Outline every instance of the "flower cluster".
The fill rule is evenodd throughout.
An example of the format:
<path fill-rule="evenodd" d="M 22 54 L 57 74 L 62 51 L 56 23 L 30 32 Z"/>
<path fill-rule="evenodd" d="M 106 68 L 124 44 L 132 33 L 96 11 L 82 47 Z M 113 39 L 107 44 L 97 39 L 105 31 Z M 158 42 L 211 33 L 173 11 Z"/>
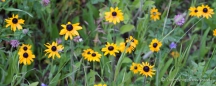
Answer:
<path fill-rule="evenodd" d="M 100 62 L 100 59 L 102 55 L 95 51 L 91 49 L 85 49 L 87 50 L 83 50 L 82 57 L 83 55 L 84 59 L 90 62 L 94 61 L 93 62 L 95 61 Z"/>
<path fill-rule="evenodd" d="M 194 7 L 190 7 L 189 12 L 190 10 L 190 14 L 188 15 L 193 16 L 199 17 L 198 18 L 202 16 L 203 17 L 208 19 L 210 16 L 211 18 L 213 13 L 214 15 L 213 9 L 212 9 L 207 5 L 200 5 L 202 6 Z"/>
<path fill-rule="evenodd" d="M 138 44 L 138 40 L 137 40 L 131 36 L 128 38 L 127 38 L 126 42 L 121 42 L 120 45 L 119 50 L 122 52 L 126 51 L 124 52 L 128 53 L 131 53 L 133 50 L 134 52 L 134 50 Z"/>
<path fill-rule="evenodd" d="M 30 63 L 33 62 L 33 58 L 35 58 L 35 56 L 32 52 L 31 47 L 31 45 L 26 44 L 22 44 L 22 45 L 19 49 L 18 56 L 19 54 L 19 63 L 22 64 L 23 62 L 24 65 L 28 64 L 28 65 L 32 64 Z"/>
<path fill-rule="evenodd" d="M 142 62 L 142 64 L 136 63 L 132 63 L 131 67 L 130 65 L 130 70 L 135 74 L 140 73 L 141 75 L 145 75 L 147 78 L 148 76 L 153 77 L 151 76 L 156 74 L 154 72 L 156 71 L 153 69 L 154 65 L 150 65 L 148 62 Z"/>

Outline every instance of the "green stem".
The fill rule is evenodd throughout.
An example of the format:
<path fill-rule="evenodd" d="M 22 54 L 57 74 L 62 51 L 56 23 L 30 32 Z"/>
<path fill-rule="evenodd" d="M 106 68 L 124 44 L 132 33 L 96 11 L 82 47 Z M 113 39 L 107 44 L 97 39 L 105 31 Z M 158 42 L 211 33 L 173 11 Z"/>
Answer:
<path fill-rule="evenodd" d="M 144 76 L 144 81 L 143 86 L 145 86 L 147 77 Z"/>
<path fill-rule="evenodd" d="M 125 52 L 123 52 L 118 61 L 115 72 L 114 78 L 114 82 L 115 82 L 117 77 L 120 70 L 120 69 L 124 55 L 125 55 Z"/>
<path fill-rule="evenodd" d="M 71 53 L 71 62 L 72 72 L 74 72 L 75 71 L 74 64 L 73 51 L 73 41 L 71 39 L 70 43 Z M 75 86 L 75 73 L 73 73 L 71 77 L 72 81 L 72 82 Z"/>
<path fill-rule="evenodd" d="M 109 56 L 110 59 L 111 57 L 111 72 L 109 78 L 110 83 L 111 83 L 114 77 L 115 67 L 115 57 Z"/>
<path fill-rule="evenodd" d="M 170 0 L 170 1 L 167 14 L 165 20 L 163 27 L 162 35 L 163 37 L 165 26 L 166 28 L 166 24 L 168 16 L 169 13 L 172 0 Z"/>
<path fill-rule="evenodd" d="M 160 68 L 159 70 L 160 66 L 159 68 L 160 62 L 160 56 L 156 58 L 158 58 L 158 64 L 156 65 L 158 65 L 157 69 L 156 82 L 156 86 L 159 86 L 159 78 Z"/>

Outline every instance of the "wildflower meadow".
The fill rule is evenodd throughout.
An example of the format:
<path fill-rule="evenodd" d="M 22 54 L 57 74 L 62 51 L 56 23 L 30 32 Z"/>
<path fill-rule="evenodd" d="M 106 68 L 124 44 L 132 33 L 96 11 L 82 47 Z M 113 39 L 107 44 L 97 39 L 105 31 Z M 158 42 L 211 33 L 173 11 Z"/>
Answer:
<path fill-rule="evenodd" d="M 216 86 L 216 33 L 216 0 L 0 0 L 0 86 Z"/>

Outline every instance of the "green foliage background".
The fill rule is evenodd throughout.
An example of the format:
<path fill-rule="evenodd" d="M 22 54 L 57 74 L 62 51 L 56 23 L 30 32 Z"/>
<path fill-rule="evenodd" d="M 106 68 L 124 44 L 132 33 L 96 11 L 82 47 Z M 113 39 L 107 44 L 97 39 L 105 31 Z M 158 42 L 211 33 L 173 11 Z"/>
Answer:
<path fill-rule="evenodd" d="M 4 2 L 0 2 L 0 70 L 0 85 L 3 86 L 7 85 L 16 86 L 37 86 L 44 83 L 50 86 L 92 86 L 98 83 L 105 83 L 109 86 L 138 86 L 142 85 L 151 86 L 174 86 L 197 85 L 216 86 L 216 70 L 215 40 L 212 33 L 215 28 L 216 20 L 216 15 L 214 14 L 210 19 L 191 17 L 190 18 L 188 9 L 192 6 L 198 6 L 203 4 L 208 5 L 214 10 L 216 7 L 216 2 L 213 0 L 134 0 L 51 0 L 49 6 L 44 6 L 41 4 L 41 0 L 7 0 Z M 139 43 L 135 51 L 131 54 L 126 54 L 122 53 L 119 57 L 104 56 L 101 50 L 107 42 L 114 42 L 117 44 L 124 41 L 125 37 L 129 36 L 130 35 L 137 39 Z M 9 41 L 14 39 L 18 40 L 22 43 L 31 44 L 33 52 L 36 56 L 33 63 L 27 66 L 18 63 L 17 48 L 12 48 Z M 79 23 L 84 28 L 78 31 L 83 40 L 82 42 L 76 43 L 70 40 L 64 40 L 64 36 L 60 36 L 59 33 L 62 28 L 60 24 L 65 24 L 69 21 L 75 23 Z M 130 70 L 131 62 L 151 62 L 155 65 L 156 75 L 151 78 L 150 77 L 146 78 L 138 74 L 133 74 Z M 43 44 L 55 41 L 58 38 L 62 39 L 62 43 L 65 48 L 61 55 L 61 59 L 48 59 L 44 51 L 46 48 Z M 20 19 L 21 18 L 25 20 L 23 27 L 29 30 L 27 35 L 23 34 L 21 30 L 14 32 L 4 26 L 6 25 L 5 19 L 9 18 L 13 14 L 18 14 Z M 108 11 L 110 7 L 119 7 L 124 14 L 124 21 L 116 25 L 105 23 L 104 13 Z M 87 48 L 91 48 L 102 54 L 101 63 L 86 62 L 81 55 L 82 51 Z M 148 46 L 153 38 L 157 38 L 162 41 L 163 45 L 158 53 L 151 54 L 146 60 L 141 57 L 150 51 Z M 180 13 L 186 14 L 185 23 L 183 26 L 177 26 L 173 21 L 174 16 Z M 178 51 L 180 53 L 180 57 L 174 60 L 170 55 L 169 43 L 176 42 L 178 46 L 174 51 Z M 160 17 L 161 19 L 157 21 L 150 20 L 150 9 L 155 6 L 162 14 Z M 112 73 L 111 62 L 114 57 L 116 71 Z M 98 29 L 102 29 L 105 33 L 99 32 Z M 108 79 L 113 74 L 114 79 Z M 202 81 L 195 81 L 197 80 L 204 80 Z M 96 42 L 98 40 L 101 42 Z"/>

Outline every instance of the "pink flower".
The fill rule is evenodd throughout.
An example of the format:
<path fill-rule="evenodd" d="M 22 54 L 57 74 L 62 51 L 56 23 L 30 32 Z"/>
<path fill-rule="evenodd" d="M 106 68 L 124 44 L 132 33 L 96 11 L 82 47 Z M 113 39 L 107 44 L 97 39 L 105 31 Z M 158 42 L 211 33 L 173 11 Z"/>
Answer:
<path fill-rule="evenodd" d="M 42 0 L 42 4 L 43 6 L 47 6 L 50 2 L 50 0 Z"/>
<path fill-rule="evenodd" d="M 20 43 L 19 42 L 18 40 L 11 40 L 10 43 L 12 47 L 18 47 Z"/>
<path fill-rule="evenodd" d="M 181 26 L 185 23 L 185 19 L 183 14 L 177 14 L 179 15 L 175 15 L 174 20 L 174 21 L 177 25 Z"/>

